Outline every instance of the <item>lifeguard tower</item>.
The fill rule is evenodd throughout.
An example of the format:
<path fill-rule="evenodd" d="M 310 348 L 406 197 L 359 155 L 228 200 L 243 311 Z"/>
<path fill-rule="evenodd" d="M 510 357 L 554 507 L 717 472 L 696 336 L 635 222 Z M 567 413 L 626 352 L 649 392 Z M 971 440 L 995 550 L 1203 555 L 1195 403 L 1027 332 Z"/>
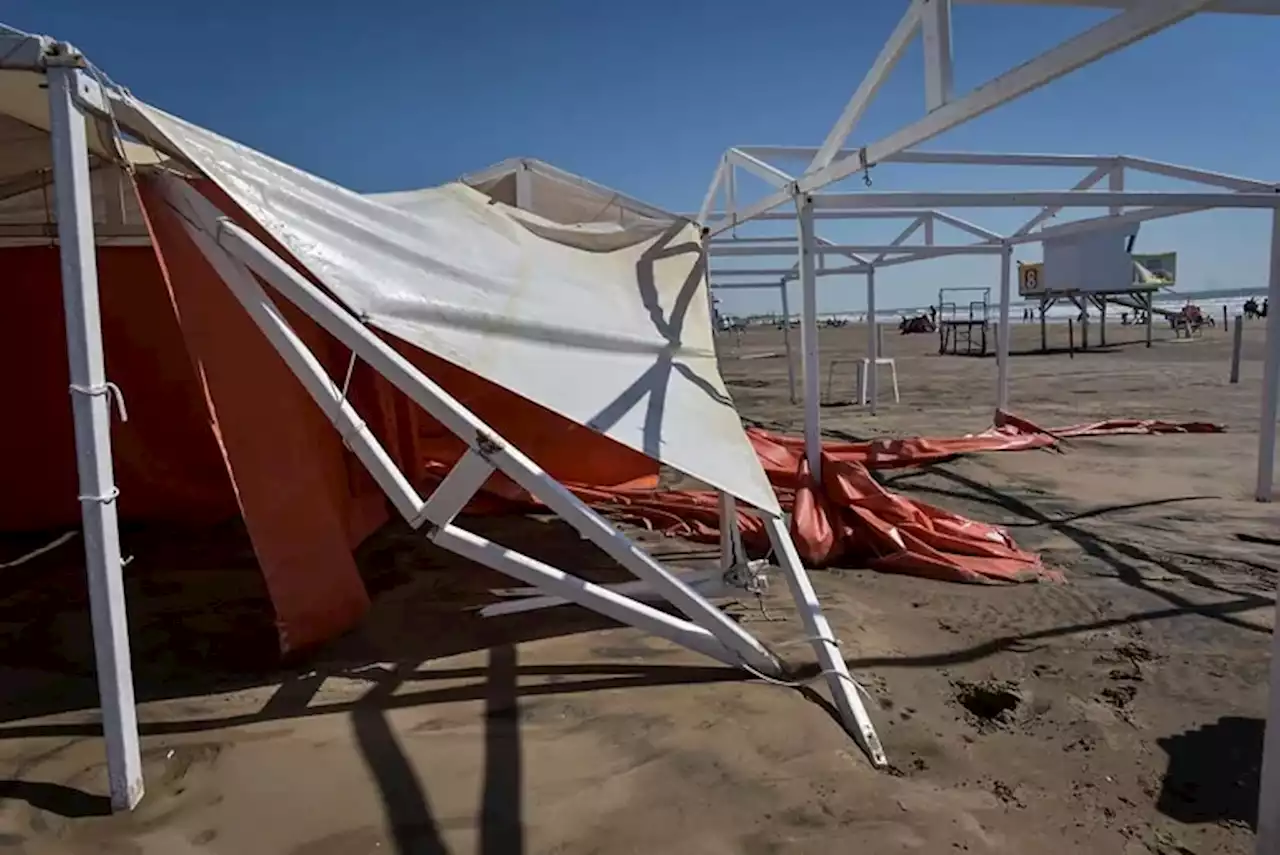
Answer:
<path fill-rule="evenodd" d="M 1038 300 L 1041 326 L 1041 351 L 1047 351 L 1047 311 L 1060 301 L 1068 301 L 1078 309 L 1082 320 L 1082 346 L 1088 347 L 1088 323 L 1091 307 L 1098 310 L 1098 344 L 1106 345 L 1105 325 L 1108 305 L 1114 305 L 1133 312 L 1137 323 L 1145 325 L 1147 347 L 1152 343 L 1152 320 L 1154 315 L 1172 316 L 1176 313 L 1156 308 L 1153 302 L 1160 289 L 1172 287 L 1176 279 L 1177 253 L 1134 254 L 1132 250 L 1137 234 L 1137 224 L 1088 234 L 1044 240 L 1044 262 L 1018 264 L 1019 293 L 1023 298 Z"/>

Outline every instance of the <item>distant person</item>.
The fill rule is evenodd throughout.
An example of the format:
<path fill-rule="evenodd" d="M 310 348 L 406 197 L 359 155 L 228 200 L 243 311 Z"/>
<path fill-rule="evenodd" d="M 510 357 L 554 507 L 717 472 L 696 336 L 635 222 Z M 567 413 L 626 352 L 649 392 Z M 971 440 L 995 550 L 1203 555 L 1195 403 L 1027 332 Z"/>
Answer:
<path fill-rule="evenodd" d="M 1265 297 L 1259 310 L 1259 318 L 1266 318 L 1268 314 L 1269 306 L 1269 301 Z"/>
<path fill-rule="evenodd" d="M 931 323 L 936 323 L 937 310 L 934 305 L 929 305 L 929 315 Z"/>

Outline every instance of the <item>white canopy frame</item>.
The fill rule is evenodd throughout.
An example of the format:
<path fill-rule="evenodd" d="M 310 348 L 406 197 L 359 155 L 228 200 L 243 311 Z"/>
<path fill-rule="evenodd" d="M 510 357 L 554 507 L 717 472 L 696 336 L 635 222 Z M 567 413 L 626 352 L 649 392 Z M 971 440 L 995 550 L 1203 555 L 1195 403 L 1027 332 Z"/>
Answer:
<path fill-rule="evenodd" d="M 1069 190 L 1014 192 L 905 192 L 813 193 L 805 198 L 809 219 L 864 221 L 906 219 L 911 222 L 889 244 L 839 244 L 815 237 L 811 252 L 820 260 L 832 255 L 857 256 L 859 263 L 847 266 L 816 266 L 812 278 L 859 273 L 867 277 L 868 390 L 872 415 L 876 412 L 879 337 L 875 334 L 876 316 L 875 269 L 925 259 L 962 255 L 993 255 L 1001 258 L 997 351 L 998 371 L 996 409 L 1008 409 L 1009 371 L 1007 325 L 1012 297 L 1012 251 L 1015 246 L 1216 208 L 1277 208 L 1276 184 L 1130 156 L 978 153 L 968 152 L 904 152 L 891 159 L 922 164 L 1086 168 L 1090 171 Z M 707 213 L 709 259 L 784 257 L 800 252 L 806 225 L 802 215 L 798 228 L 801 237 L 736 237 L 714 228 L 734 216 L 733 209 Z M 810 466 L 820 466 L 817 396 L 816 293 L 812 313 L 801 311 L 801 341 L 812 341 L 815 348 L 804 347 L 806 369 L 812 361 L 812 386 L 805 380 L 806 419 Z M 1035 207 L 1041 209 L 1006 237 L 934 206 L 961 207 Z M 781 283 L 804 278 L 799 261 L 787 268 L 712 267 L 713 288 L 721 290 L 780 286 L 754 278 L 778 276 Z M 1125 192 L 1126 175 L 1132 172 L 1175 178 L 1235 192 Z M 1268 502 L 1274 477 L 1265 464 L 1274 458 L 1275 433 L 1267 434 L 1265 415 L 1260 443 L 1257 499 Z M 756 163 L 769 156 L 806 157 L 816 155 L 818 149 L 797 147 L 749 147 L 731 152 L 748 152 Z M 1045 226 L 1046 221 L 1068 208 L 1108 208 L 1108 215 Z M 969 244 L 938 244 L 936 224 L 943 223 L 980 239 Z M 768 174 L 780 182 L 795 178 L 771 163 Z M 727 175 L 731 176 L 738 157 L 726 157 Z M 756 219 L 791 219 L 790 214 L 764 215 Z M 907 243 L 922 231 L 923 244 Z M 1108 191 L 1093 189 L 1106 178 Z M 793 380 L 790 387 L 793 403 L 796 397 Z M 737 277 L 753 277 L 752 281 L 738 282 Z"/>
<path fill-rule="evenodd" d="M 1268 298 L 1274 305 L 1280 298 L 1280 185 L 1126 156 L 1105 156 L 916 152 L 912 148 L 1094 61 L 1203 11 L 1280 16 L 1280 0 L 954 0 L 958 2 L 1110 8 L 1116 15 L 961 96 L 952 95 L 951 0 L 910 0 L 904 15 L 821 145 L 804 153 L 811 155 L 802 174 L 794 178 L 761 160 L 772 154 L 795 154 L 797 150 L 778 147 L 738 147 L 720 163 L 699 215 L 709 244 L 747 221 L 791 219 L 790 213 L 772 213 L 788 203 L 796 207 L 798 271 L 804 294 L 801 333 L 814 343 L 805 353 L 805 437 L 812 476 L 820 477 L 816 360 L 816 281 L 819 275 L 864 272 L 867 265 L 837 271 L 815 269 L 819 249 L 813 230 L 815 218 L 864 217 L 874 212 L 957 207 L 1039 207 L 1040 212 L 1012 235 L 983 242 L 1002 248 L 1001 325 L 1007 324 L 1010 297 L 1009 250 L 1017 244 L 1214 208 L 1260 208 L 1272 210 Z M 820 193 L 826 187 L 860 173 L 870 179 L 872 168 L 883 162 L 987 163 L 993 165 L 1081 165 L 1092 170 L 1073 190 L 1053 192 L 910 192 Z M 852 149 L 843 148 L 873 98 L 918 32 L 924 44 L 926 115 L 878 141 Z M 1280 314 L 1271 312 L 1267 320 L 1255 499 L 1268 503 L 1273 497 L 1277 419 L 1280 402 Z M 1260 792 L 1257 852 L 1261 855 L 1280 855 L 1280 727 L 1267 727 Z M 745 206 L 734 192 L 720 217 L 711 214 L 719 187 L 732 173 L 731 162 L 777 178 L 777 191 Z M 1124 190 L 1125 168 L 1193 181 L 1234 192 L 1131 193 Z M 1109 215 L 1032 231 L 1057 211 L 1068 207 L 1106 207 Z M 1273 642 L 1269 711 L 1272 722 L 1280 718 L 1280 631 Z M 998 338 L 1000 373 L 997 401 L 1007 401 L 1008 335 Z M 790 270 L 722 271 L 715 275 L 788 276 Z M 1107 191 L 1090 189 L 1107 177 Z M 905 263 L 922 255 L 898 255 Z"/>
<path fill-rule="evenodd" d="M 374 334 L 367 325 L 233 221 L 179 177 L 168 171 L 148 175 L 183 221 L 186 232 L 407 522 L 444 548 L 560 597 L 773 682 L 785 677 L 783 665 L 766 646 L 648 554 Z M 108 399 L 114 389 L 105 376 L 96 269 L 90 146 L 87 130 L 105 119 L 114 127 L 129 97 L 97 81 L 78 50 L 50 39 L 0 29 L 0 71 L 19 69 L 47 77 L 52 168 L 48 170 L 56 189 L 56 237 L 60 247 L 91 614 L 113 810 L 132 810 L 144 795 L 115 500 Z M 467 444 L 469 449 L 430 496 L 420 496 L 347 401 L 342 390 L 290 326 L 259 280 L 310 317 Z M 468 532 L 455 519 L 495 470 L 504 473 L 685 615 L 678 617 Z M 760 516 L 844 725 L 877 767 L 888 765 L 883 748 L 780 513 L 751 509 Z M 722 535 L 722 567 L 744 560 L 734 499 L 721 493 Z"/>
<path fill-rule="evenodd" d="M 1007 259 L 1013 246 L 1213 208 L 1279 208 L 1280 185 L 1126 155 L 1094 155 L 909 151 L 911 147 L 1202 10 L 1216 8 L 1210 0 L 1172 0 L 1158 4 L 1113 0 L 1085 3 L 1122 9 L 1113 17 L 961 97 L 950 95 L 950 0 L 911 0 L 901 21 L 821 147 L 743 146 L 730 149 L 722 158 L 699 213 L 711 257 L 767 256 L 799 252 L 799 261 L 792 269 L 740 268 L 712 270 L 718 288 L 733 287 L 724 277 L 799 277 L 803 289 L 801 333 L 814 347 L 804 346 L 806 435 L 809 463 L 818 477 L 820 430 L 817 424 L 816 277 L 862 272 L 874 281 L 874 268 L 932 257 L 992 253 Z M 861 172 L 869 179 L 874 165 L 884 162 L 993 166 L 1080 167 L 1090 170 L 1071 190 L 1011 192 L 820 192 L 823 188 Z M 855 149 L 841 149 L 864 111 L 915 34 L 924 31 L 928 115 L 878 143 Z M 977 243 L 939 247 L 934 242 L 933 225 L 941 219 L 972 233 L 981 228 L 944 211 L 949 208 L 1033 207 L 1041 210 L 1012 234 L 1004 237 L 984 229 Z M 1278 383 L 1280 379 L 1280 337 L 1268 335 L 1255 498 L 1269 502 L 1273 497 Z M 816 219 L 861 219 L 879 216 L 917 217 L 900 238 L 889 244 L 836 244 L 812 234 Z M 737 227 L 746 222 L 792 218 L 772 210 L 789 202 L 796 206 L 798 240 L 790 248 L 778 241 L 737 237 Z M 1126 169 L 1199 183 L 1230 192 L 1125 192 Z M 761 200 L 744 205 L 733 177 L 739 168 L 748 170 L 779 189 Z M 1108 215 L 1037 229 L 1044 221 L 1066 208 L 1108 208 Z M 996 403 L 1008 404 L 1008 336 L 1000 335 L 997 346 L 1000 371 Z M 1229 11 L 1280 14 L 1280 0 L 1227 4 Z M 808 159 L 806 171 L 797 177 L 768 160 L 781 157 Z M 1011 287 L 1002 261 L 1000 327 L 1007 323 Z M 835 268 L 812 261 L 833 254 L 857 256 L 855 265 Z M 903 243 L 922 223 L 928 223 L 924 247 L 906 247 Z M 1280 283 L 1273 240 L 1270 297 L 1280 297 Z M 868 323 L 873 323 L 874 294 L 868 285 Z M 712 210 L 722 190 L 727 204 L 721 211 Z M 868 349 L 874 365 L 876 336 L 871 335 Z M 1050 0 L 1050 5 L 1072 5 L 1068 0 Z M 874 368 L 867 389 L 874 396 Z M 1094 189 L 1105 178 L 1108 190 Z"/>

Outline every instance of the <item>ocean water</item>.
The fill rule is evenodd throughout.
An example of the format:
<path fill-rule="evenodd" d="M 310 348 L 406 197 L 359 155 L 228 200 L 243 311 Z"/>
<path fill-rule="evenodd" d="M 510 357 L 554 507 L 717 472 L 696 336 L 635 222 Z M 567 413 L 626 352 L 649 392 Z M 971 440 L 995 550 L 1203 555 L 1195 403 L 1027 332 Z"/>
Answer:
<path fill-rule="evenodd" d="M 1236 293 L 1220 297 L 1200 292 L 1193 294 L 1157 298 L 1154 304 L 1157 310 L 1176 312 L 1189 302 L 1199 306 L 1206 315 L 1221 323 L 1225 309 L 1227 316 L 1232 319 L 1243 312 L 1243 306 L 1250 296 Z M 1046 320 L 1052 323 L 1063 323 L 1078 316 L 1079 310 L 1071 302 L 1061 301 L 1048 310 Z M 928 306 L 877 311 L 880 322 L 897 324 L 903 316 L 910 317 L 928 313 Z M 1039 321 L 1038 307 L 1015 300 L 1011 306 L 1010 317 L 1013 323 L 1022 322 L 1022 312 L 1029 307 L 1034 310 L 1034 320 Z M 1120 323 L 1122 313 L 1128 312 L 1132 320 L 1133 310 L 1110 303 L 1107 308 L 1107 323 Z M 865 313 L 852 312 L 820 316 L 824 318 L 841 318 L 853 322 L 865 322 Z M 998 320 L 999 306 L 994 302 L 988 306 L 988 321 Z M 1265 289 L 1260 289 L 1253 296 L 1260 305 L 1266 293 Z M 968 317 L 968 312 L 963 306 L 955 317 L 960 320 Z M 1091 307 L 1090 318 L 1096 320 L 1098 316 L 1097 307 Z M 1158 325 L 1163 319 L 1157 314 L 1155 321 Z"/>

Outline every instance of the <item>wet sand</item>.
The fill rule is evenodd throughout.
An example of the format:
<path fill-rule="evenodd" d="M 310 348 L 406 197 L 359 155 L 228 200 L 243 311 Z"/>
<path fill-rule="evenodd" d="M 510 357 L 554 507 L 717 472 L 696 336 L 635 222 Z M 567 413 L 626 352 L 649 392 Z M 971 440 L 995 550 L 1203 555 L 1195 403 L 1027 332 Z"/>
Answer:
<path fill-rule="evenodd" d="M 126 531 L 129 592 L 149 795 L 133 815 L 108 817 L 84 588 L 75 543 L 3 574 L 0 620 L 0 853 L 560 853 L 1030 853 L 1243 853 L 1251 851 L 1276 569 L 1280 562 L 1275 509 L 1251 501 L 1261 372 L 1261 323 L 1248 327 L 1241 384 L 1227 384 L 1230 335 L 1211 330 L 1198 340 L 1141 345 L 1141 329 L 1108 328 L 1109 347 L 1041 356 L 1038 325 L 1015 326 L 1010 408 L 1046 427 L 1116 417 L 1223 421 L 1226 435 L 1080 439 L 1058 452 L 991 454 L 883 474 L 892 490 L 1004 526 L 1066 577 L 1064 584 L 961 586 L 850 568 L 813 574 L 851 666 L 879 702 L 873 713 L 894 769 L 875 772 L 834 720 L 821 685 L 803 693 L 744 680 L 738 673 L 573 608 L 485 621 L 471 609 L 512 582 L 449 557 L 395 526 L 374 537 L 360 556 L 376 605 L 364 628 L 304 662 L 262 668 L 275 638 L 253 557 L 239 528 L 193 533 Z M 937 338 L 885 333 L 886 354 L 896 358 L 902 402 L 884 396 L 876 417 L 851 404 L 852 366 L 838 365 L 822 419 L 831 438 L 966 433 L 989 425 L 997 381 L 995 360 L 937 355 Z M 724 340 L 723 371 L 744 419 L 773 428 L 798 431 L 801 414 L 788 400 L 780 330 L 762 329 Z M 546 520 L 479 521 L 477 526 L 508 544 L 603 580 L 622 576 L 562 526 Z M 762 604 L 747 596 L 727 608 L 797 663 L 811 654 L 780 582 Z M 822 330 L 823 365 L 866 352 L 861 328 Z M 642 536 L 674 564 L 699 567 L 713 555 L 706 547 Z M 24 546 L 4 541 L 0 562 Z"/>

